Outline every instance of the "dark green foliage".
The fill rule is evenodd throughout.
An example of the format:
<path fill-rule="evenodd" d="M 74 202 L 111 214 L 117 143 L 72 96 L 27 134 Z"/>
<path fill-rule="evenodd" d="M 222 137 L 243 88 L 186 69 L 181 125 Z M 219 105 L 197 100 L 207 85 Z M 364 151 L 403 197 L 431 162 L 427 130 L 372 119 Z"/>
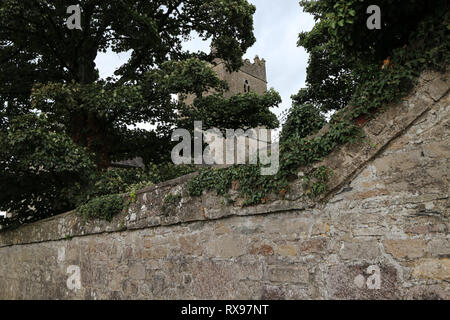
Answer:
<path fill-rule="evenodd" d="M 428 17 L 438 18 L 448 11 L 448 2 L 444 0 L 429 1 L 423 0 L 326 0 L 316 1 L 302 0 L 301 4 L 306 12 L 311 13 L 318 22 L 311 33 L 301 33 L 298 43 L 308 49 L 314 48 L 318 45 L 329 45 L 330 51 L 336 58 L 357 62 L 362 62 L 367 64 L 378 63 L 391 55 L 393 50 L 403 46 L 409 42 L 411 34 L 416 31 L 420 23 Z M 366 12 L 367 8 L 372 5 L 380 6 L 382 18 L 382 25 L 380 30 L 371 30 L 366 27 L 366 23 L 369 16 Z M 336 54 L 341 51 L 341 55 Z"/>
<path fill-rule="evenodd" d="M 15 225 L 64 212 L 104 194 L 119 193 L 175 177 L 185 172 L 183 168 L 167 166 L 173 144 L 170 140 L 171 131 L 179 124 L 178 113 L 184 106 L 172 100 L 171 94 L 199 94 L 212 88 L 220 94 L 226 88 L 207 63 L 218 57 L 223 59 L 230 70 L 238 70 L 242 63 L 242 55 L 256 41 L 253 32 L 253 16 L 256 8 L 244 0 L 202 0 L 150 1 L 130 0 L 116 1 L 82 0 L 77 1 L 3 0 L 0 4 L 0 190 L 0 210 L 10 210 L 16 214 Z M 237 115 L 229 115 L 237 127 L 244 111 L 254 111 L 257 117 L 241 119 L 245 125 L 255 126 L 261 123 L 277 126 L 275 117 L 268 109 L 268 105 L 273 106 L 274 94 L 265 100 L 249 96 L 228 101 L 218 97 L 216 103 L 236 104 Z M 95 62 L 98 54 L 110 50 L 117 53 L 131 52 L 131 58 L 117 69 L 113 77 L 101 81 Z M 182 43 L 195 32 L 204 40 L 210 39 L 215 43 L 215 54 L 194 53 L 183 50 Z M 144 171 L 106 171 L 112 162 L 129 159 L 137 156 L 143 157 L 146 164 L 155 162 L 156 166 Z M 69 30 L 66 25 L 68 6 L 78 4 L 82 7 L 81 22 L 82 30 Z M 208 124 L 219 127 L 223 124 L 211 109 L 202 109 L 202 116 L 213 121 Z M 141 121 L 158 126 L 152 132 L 132 128 Z M 13 222 L 7 219 L 0 224 L 9 225 Z"/>
<path fill-rule="evenodd" d="M 155 184 L 174 179 L 197 171 L 198 167 L 194 165 L 175 165 L 170 162 L 169 163 L 155 164 L 150 164 L 146 166 L 146 175 L 148 176 L 148 180 L 152 181 Z"/>
<path fill-rule="evenodd" d="M 203 126 L 206 128 L 216 127 L 220 129 L 224 129 L 255 128 L 259 126 L 264 126 L 268 128 L 277 128 L 279 125 L 276 115 L 270 112 L 270 108 L 277 107 L 281 102 L 281 97 L 275 90 L 271 89 L 263 95 L 259 95 L 253 92 L 244 94 L 238 94 L 227 99 L 220 95 L 212 95 L 198 98 L 194 101 L 194 105 L 183 108 L 182 114 L 186 120 L 180 122 L 180 127 L 187 128 L 193 128 L 193 124 L 192 120 L 199 121 L 203 121 Z"/>
<path fill-rule="evenodd" d="M 85 186 L 83 190 L 80 190 L 79 198 L 77 202 L 78 205 L 83 204 L 93 198 L 104 195 L 126 193 L 134 184 L 143 183 L 147 184 L 152 183 L 146 171 L 141 169 L 128 169 L 114 168 L 106 171 L 92 171 L 90 178 L 91 183 Z"/>
<path fill-rule="evenodd" d="M 89 173 L 94 170 L 95 166 L 85 149 L 74 144 L 57 125 L 50 123 L 45 115 L 28 114 L 11 118 L 9 122 L 9 126 L 7 131 L 0 130 L 0 210 L 17 213 L 14 220 L 0 221 L 1 225 L 15 225 L 44 218 L 56 211 L 61 212 L 73 209 L 76 203 L 74 196 L 81 184 L 89 182 Z"/>
<path fill-rule="evenodd" d="M 200 196 L 204 190 L 209 190 L 214 191 L 219 195 L 227 196 L 226 195 L 232 185 L 233 181 L 239 182 L 240 192 L 244 199 L 244 205 L 249 205 L 264 202 L 267 194 L 276 189 L 282 189 L 285 185 L 284 181 L 270 177 L 260 175 L 260 167 L 255 165 L 245 165 L 243 166 L 236 166 L 225 169 L 207 169 L 201 170 L 198 176 L 187 183 L 188 190 L 191 196 Z"/>
<path fill-rule="evenodd" d="M 93 172 L 91 178 L 91 185 L 87 187 L 82 191 L 77 199 L 77 204 L 83 206 L 88 203 L 105 195 L 114 194 L 120 194 L 129 193 L 131 202 L 136 202 L 136 192 L 140 190 L 158 183 L 176 178 L 197 171 L 195 166 L 182 165 L 178 166 L 171 163 L 164 163 L 159 165 L 153 164 L 147 165 L 145 169 L 124 169 L 118 168 L 110 169 L 104 172 Z"/>
<path fill-rule="evenodd" d="M 197 171 L 197 166 L 181 165 L 177 166 L 171 163 L 155 164 L 148 164 L 145 169 L 129 169 L 113 168 L 106 171 L 97 171 L 94 164 L 87 156 L 85 160 L 75 157 L 77 149 L 73 145 L 70 139 L 66 138 L 70 147 L 65 147 L 60 140 L 56 140 L 58 148 L 65 154 L 73 157 L 74 163 L 73 168 L 63 161 L 65 169 L 60 172 L 51 171 L 47 172 L 49 163 L 45 158 L 41 159 L 42 153 L 28 155 L 33 158 L 22 164 L 29 172 L 29 179 L 33 179 L 34 185 L 15 185 L 11 182 L 18 177 L 10 177 L 6 174 L 18 174 L 19 168 L 12 170 L 5 170 L 1 177 L 6 183 L 1 185 L 2 197 L 0 198 L 4 206 L 0 207 L 2 210 L 21 213 L 11 219 L 1 219 L 0 223 L 4 228 L 17 226 L 25 222 L 30 222 L 44 218 L 52 214 L 57 208 L 61 212 L 68 211 L 80 206 L 90 210 L 90 215 L 101 217 L 103 213 L 94 213 L 96 208 L 102 208 L 98 206 L 86 205 L 92 201 L 96 204 L 109 200 L 101 197 L 105 195 L 130 193 L 130 201 L 135 200 L 136 192 L 152 185 L 179 177 Z M 38 176 L 29 165 L 32 163 L 41 167 Z M 15 168 L 12 163 L 9 163 L 10 169 Z M 32 136 L 35 144 L 37 136 Z M 55 157 L 51 161 L 55 161 L 59 158 Z M 50 148 L 50 143 L 44 145 Z M 60 190 L 54 189 L 56 187 L 62 188 Z M 14 198 L 16 201 L 7 201 Z M 26 174 L 25 170 L 20 174 Z M 42 167 L 43 162 L 46 166 Z"/>
<path fill-rule="evenodd" d="M 173 194 L 168 194 L 164 199 L 164 204 L 173 205 L 177 204 L 181 199 L 181 195 L 180 194 L 172 195 Z"/>
<path fill-rule="evenodd" d="M 95 198 L 94 198 L 78 208 L 77 211 L 82 217 L 89 219 L 99 219 L 108 221 L 112 220 L 113 216 L 123 211 L 124 207 L 124 200 L 122 195 L 107 195 Z"/>
<path fill-rule="evenodd" d="M 331 41 L 326 28 L 318 22 L 311 32 L 300 34 L 298 44 L 304 46 L 310 55 L 307 69 L 306 88 L 302 88 L 297 94 L 292 96 L 293 101 L 295 105 L 312 104 L 323 112 L 326 112 L 344 108 L 348 103 L 353 93 L 354 88 L 357 82 L 357 77 L 355 73 L 352 69 L 352 60 L 345 56 L 342 51 L 336 50 L 334 43 Z"/>
<path fill-rule="evenodd" d="M 322 166 L 317 168 L 311 173 L 307 174 L 303 179 L 303 187 L 305 191 L 306 195 L 313 199 L 327 191 L 328 191 L 328 184 L 329 177 L 333 174 L 332 170 L 326 167 Z"/>
<path fill-rule="evenodd" d="M 325 118 L 320 112 L 319 110 L 312 105 L 299 105 L 294 103 L 292 107 L 289 110 L 286 116 L 286 119 L 282 127 L 282 131 L 280 140 L 282 141 L 291 137 L 295 137 L 298 139 L 305 138 L 310 135 L 315 133 L 323 127 L 326 123 Z"/>
<path fill-rule="evenodd" d="M 293 98 L 297 104 L 311 103 L 323 111 L 338 110 L 344 108 L 350 101 L 356 87 L 361 87 L 371 73 L 367 66 L 380 65 L 386 59 L 394 54 L 394 50 L 405 45 L 416 47 L 421 46 L 428 39 L 416 36 L 416 43 L 411 42 L 411 37 L 423 21 L 431 17 L 435 23 L 443 23 L 445 15 L 448 11 L 448 2 L 444 0 L 429 1 L 425 0 L 331 0 L 309 1 L 305 0 L 300 2 L 306 12 L 312 13 L 317 22 L 312 31 L 300 33 L 298 44 L 304 47 L 310 54 L 310 59 L 307 71 L 307 87 L 301 90 Z M 371 5 L 377 5 L 381 8 L 382 20 L 382 30 L 369 30 L 366 26 L 366 22 L 369 17 L 365 10 Z"/>
<path fill-rule="evenodd" d="M 363 27 L 365 22 L 357 27 L 343 23 L 336 17 L 341 17 L 343 8 L 353 5 L 360 5 L 364 1 L 354 0 L 329 1 L 328 0 L 308 2 L 307 9 L 323 18 L 309 34 L 301 36 L 307 41 L 326 39 L 335 46 L 329 53 L 334 57 L 340 56 L 339 50 L 356 50 L 354 57 L 348 56 L 353 62 L 352 68 L 358 71 L 358 83 L 354 82 L 355 87 L 345 99 L 336 98 L 336 92 L 328 92 L 330 99 L 326 108 L 320 99 L 329 99 L 324 89 L 322 98 L 308 101 L 321 110 L 341 110 L 343 100 L 350 101 L 350 106 L 336 113 L 331 120 L 329 130 L 320 136 L 309 139 L 296 132 L 302 129 L 290 124 L 280 144 L 280 170 L 276 176 L 262 177 L 257 166 L 244 166 L 218 170 L 206 170 L 189 182 L 189 189 L 192 195 L 200 195 L 203 190 L 216 190 L 218 194 L 226 194 L 233 180 L 239 180 L 241 187 L 241 194 L 246 200 L 245 205 L 263 203 L 269 193 L 284 194 L 289 181 L 297 177 L 297 172 L 300 167 L 305 168 L 327 156 L 335 147 L 347 143 L 361 142 L 364 137 L 357 121 L 363 118 L 368 119 L 392 102 L 396 102 L 407 94 L 413 86 L 418 75 L 425 69 L 446 70 L 450 60 L 450 17 L 446 2 L 437 1 L 433 11 L 421 1 L 416 1 L 412 8 L 419 11 L 424 8 L 419 20 L 414 22 L 415 29 L 403 29 L 392 26 L 390 30 L 396 30 L 402 34 L 397 41 L 388 34 L 386 42 L 374 39 L 374 46 L 365 49 L 353 42 L 362 40 L 358 35 L 352 38 L 348 35 L 343 35 L 341 31 L 331 32 L 330 30 L 349 27 L 352 34 L 358 30 L 364 35 L 367 31 Z M 332 173 L 326 168 L 322 167 L 306 174 L 304 185 L 309 195 L 314 198 L 327 190 L 327 181 Z M 394 2 L 401 7 L 412 1 L 385 1 L 384 12 L 390 7 L 386 3 Z M 384 64 L 377 59 L 388 51 L 392 56 Z M 302 105 L 302 101 L 294 100 L 294 109 Z M 335 79 L 335 75 L 325 73 L 321 75 Z M 323 84 L 323 80 L 317 79 L 317 85 Z M 349 16 L 354 16 L 353 11 L 348 11 Z M 402 47 L 391 47 L 401 43 Z M 337 104 L 333 108 L 333 100 Z M 318 116 L 317 121 L 322 121 Z M 399 13 L 397 9 L 393 11 Z"/>
<path fill-rule="evenodd" d="M 96 155 L 94 160 L 100 169 L 106 169 L 112 160 L 125 159 L 135 155 L 139 149 L 153 145 L 167 146 L 167 132 L 176 122 L 176 110 L 181 107 L 170 99 L 172 93 L 188 93 L 197 94 L 212 88 L 220 90 L 224 87 L 209 66 L 198 58 L 211 61 L 216 57 L 223 58 L 230 70 L 237 70 L 242 64 L 242 55 L 255 41 L 253 33 L 253 14 L 256 8 L 244 0 L 216 0 L 144 1 L 132 0 L 108 2 L 97 0 L 81 0 L 76 3 L 66 0 L 52 2 L 42 1 L 3 0 L 0 7 L 0 83 L 7 84 L 1 87 L 0 107 L 8 106 L 3 114 L 7 117 L 23 113 L 29 113 L 33 108 L 47 113 L 50 121 L 60 123 L 68 136 L 78 145 L 85 147 Z M 115 76 L 104 81 L 99 79 L 99 73 L 95 64 L 97 54 L 109 50 L 116 52 L 131 52 L 131 58 L 115 72 Z M 212 39 L 217 47 L 214 55 L 196 54 L 182 50 L 182 44 L 195 31 L 203 40 Z M 82 8 L 81 23 L 82 30 L 69 30 L 66 25 L 68 6 L 79 3 Z M 127 127 L 141 122 L 158 123 L 159 127 L 155 132 L 149 133 Z M 168 161 L 159 149 L 155 154 L 164 158 L 152 157 L 148 152 L 144 155 L 147 161 Z M 147 143 L 139 148 L 136 141 Z"/>

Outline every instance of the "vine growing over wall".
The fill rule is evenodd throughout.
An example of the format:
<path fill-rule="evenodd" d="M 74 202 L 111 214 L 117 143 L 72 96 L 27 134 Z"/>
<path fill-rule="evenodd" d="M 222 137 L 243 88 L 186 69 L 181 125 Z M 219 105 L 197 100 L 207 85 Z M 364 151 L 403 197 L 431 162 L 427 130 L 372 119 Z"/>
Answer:
<path fill-rule="evenodd" d="M 237 184 L 243 207 L 267 202 L 270 193 L 284 199 L 290 181 L 297 179 L 299 168 L 307 168 L 302 180 L 306 196 L 317 198 L 328 190 L 328 181 L 333 173 L 328 167 L 314 167 L 314 164 L 321 161 L 337 147 L 347 143 L 356 143 L 365 140 L 361 125 L 372 118 L 389 104 L 394 103 L 409 93 L 421 72 L 427 69 L 445 71 L 450 61 L 449 12 L 441 12 L 437 15 L 427 17 L 420 22 L 415 32 L 410 34 L 409 41 L 402 46 L 391 50 L 391 55 L 381 62 L 354 62 L 353 69 L 358 75 L 358 84 L 354 89 L 348 106 L 343 109 L 337 104 L 335 110 L 340 110 L 331 117 L 328 130 L 320 135 L 307 137 L 302 134 L 284 135 L 280 145 L 280 169 L 275 176 L 260 176 L 260 165 L 249 165 L 235 166 L 224 169 L 210 168 L 200 170 L 198 175 L 186 183 L 190 196 L 200 196 L 205 191 L 214 191 L 225 198 L 228 205 L 235 201 L 230 198 L 229 190 Z M 93 199 L 78 210 L 86 216 L 110 219 L 124 208 L 124 201 L 120 202 L 116 195 Z M 163 206 L 167 208 L 177 201 L 177 197 L 170 197 L 164 201 Z M 129 190 L 132 199 L 133 191 Z"/>
<path fill-rule="evenodd" d="M 392 55 L 380 64 L 360 64 L 356 66 L 361 75 L 361 81 L 354 91 L 349 106 L 337 112 L 332 118 L 329 124 L 329 130 L 320 136 L 303 138 L 296 135 L 285 138 L 280 144 L 280 171 L 274 176 L 260 176 L 260 166 L 235 166 L 224 169 L 205 169 L 188 183 L 188 189 L 191 196 L 199 196 L 204 191 L 215 190 L 218 195 L 226 195 L 234 180 L 240 183 L 240 194 L 245 200 L 243 205 L 252 205 L 266 202 L 267 196 L 271 193 L 283 196 L 290 180 L 297 178 L 297 172 L 300 167 L 311 167 L 315 162 L 319 162 L 338 146 L 348 143 L 361 142 L 364 136 L 360 123 L 369 120 L 390 103 L 396 102 L 407 95 L 413 87 L 418 77 L 423 70 L 429 69 L 445 71 L 450 61 L 449 13 L 445 12 L 435 16 L 428 17 L 420 23 L 417 30 L 411 34 L 409 42 L 403 46 L 392 50 Z M 316 197 L 328 190 L 326 183 L 332 173 L 329 169 L 321 167 L 316 169 L 311 168 L 311 172 L 304 177 L 304 185 L 310 197 Z"/>
<path fill-rule="evenodd" d="M 99 219 L 108 221 L 112 220 L 113 216 L 123 211 L 125 207 L 125 201 L 122 195 L 117 194 L 115 195 L 108 195 L 95 198 L 91 200 L 77 209 L 77 212 L 83 217 L 87 219 Z"/>

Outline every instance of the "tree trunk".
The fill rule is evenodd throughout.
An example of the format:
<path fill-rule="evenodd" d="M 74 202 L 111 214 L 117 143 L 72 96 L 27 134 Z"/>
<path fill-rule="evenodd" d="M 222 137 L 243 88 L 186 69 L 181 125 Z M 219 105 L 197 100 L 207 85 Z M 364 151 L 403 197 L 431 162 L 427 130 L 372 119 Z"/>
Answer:
<path fill-rule="evenodd" d="M 107 169 L 110 165 L 110 138 L 109 138 L 107 125 L 96 116 L 94 112 L 88 112 L 87 114 L 79 112 L 72 117 L 72 140 L 77 144 L 85 147 L 96 155 L 95 159 L 98 169 L 101 170 Z"/>
<path fill-rule="evenodd" d="M 88 149 L 94 151 L 96 154 L 96 162 L 99 169 L 102 170 L 107 169 L 110 165 L 110 154 L 109 156 L 110 146 L 109 139 L 106 124 L 99 120 L 93 112 L 88 112 L 88 119 L 87 123 L 88 127 L 87 134 L 87 145 Z"/>
<path fill-rule="evenodd" d="M 110 142 L 107 123 L 98 117 L 94 111 L 87 111 L 81 110 L 74 113 L 71 120 L 71 131 L 72 139 L 76 144 L 84 146 L 91 152 L 95 153 L 96 157 L 95 161 L 99 170 L 107 169 L 110 165 Z M 93 83 L 97 80 L 94 61 L 97 54 L 97 49 L 93 46 L 85 45 L 85 49 L 81 49 L 77 55 L 76 63 L 77 76 L 77 80 L 80 84 L 85 85 Z"/>

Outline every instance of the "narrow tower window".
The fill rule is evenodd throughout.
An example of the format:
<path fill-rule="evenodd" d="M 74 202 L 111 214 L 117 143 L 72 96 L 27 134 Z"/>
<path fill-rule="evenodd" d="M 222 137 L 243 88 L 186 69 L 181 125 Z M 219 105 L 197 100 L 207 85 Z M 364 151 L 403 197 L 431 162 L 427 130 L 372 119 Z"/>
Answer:
<path fill-rule="evenodd" d="M 248 80 L 245 80 L 244 85 L 244 93 L 250 92 L 250 88 Z"/>

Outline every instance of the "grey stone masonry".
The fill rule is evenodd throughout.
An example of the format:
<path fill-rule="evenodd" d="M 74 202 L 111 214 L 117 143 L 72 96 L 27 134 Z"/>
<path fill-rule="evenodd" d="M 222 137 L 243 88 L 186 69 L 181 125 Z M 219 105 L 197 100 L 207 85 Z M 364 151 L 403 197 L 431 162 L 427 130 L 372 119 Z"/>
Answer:
<path fill-rule="evenodd" d="M 231 204 L 212 192 L 206 192 L 200 197 L 189 197 L 185 184 L 193 175 L 141 190 L 126 214 L 115 216 L 112 222 L 92 220 L 85 221 L 73 211 L 12 230 L 0 232 L 0 298 L 7 299 L 450 299 L 450 240 L 449 229 L 450 121 L 449 74 L 426 72 L 410 95 L 363 125 L 367 138 L 360 143 L 339 147 L 317 166 L 325 165 L 333 170 L 329 191 L 315 202 L 305 197 L 301 177 L 306 168 L 299 168 L 299 179 L 292 182 L 284 197 L 274 194 L 262 205 L 244 208 L 238 192 L 239 185 L 234 183 L 229 196 L 235 201 Z M 180 195 L 178 202 L 163 209 L 164 198 L 169 194 Z"/>

